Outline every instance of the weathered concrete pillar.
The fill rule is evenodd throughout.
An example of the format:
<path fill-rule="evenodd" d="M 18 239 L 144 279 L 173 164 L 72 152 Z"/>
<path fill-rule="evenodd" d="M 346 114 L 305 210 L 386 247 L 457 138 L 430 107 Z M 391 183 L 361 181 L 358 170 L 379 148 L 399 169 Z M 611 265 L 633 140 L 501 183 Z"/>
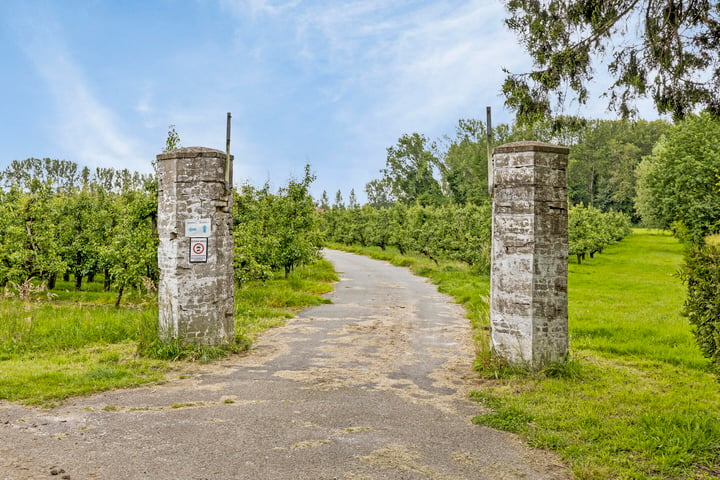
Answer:
<path fill-rule="evenodd" d="M 537 142 L 516 142 L 496 147 L 493 152 L 494 174 L 492 262 L 491 273 L 491 343 L 495 354 L 513 364 L 537 368 L 549 363 L 563 361 L 568 357 L 567 277 L 568 253 L 568 218 L 566 173 L 568 148 Z"/>
<path fill-rule="evenodd" d="M 233 195 L 226 187 L 226 153 L 221 151 L 202 147 L 188 147 L 157 155 L 158 181 L 158 229 L 159 239 L 158 260 L 160 271 L 159 300 L 159 324 L 161 337 L 165 339 L 178 338 L 181 342 L 205 345 L 217 345 L 233 341 L 234 335 L 233 248 L 231 208 Z M 232 184 L 232 160 L 231 156 L 229 180 Z"/>

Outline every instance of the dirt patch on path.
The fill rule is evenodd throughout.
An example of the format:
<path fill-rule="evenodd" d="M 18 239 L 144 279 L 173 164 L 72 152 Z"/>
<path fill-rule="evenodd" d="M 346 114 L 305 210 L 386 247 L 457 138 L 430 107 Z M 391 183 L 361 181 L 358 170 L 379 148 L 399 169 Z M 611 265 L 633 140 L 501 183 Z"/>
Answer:
<path fill-rule="evenodd" d="M 471 366 L 473 355 L 469 329 L 462 310 L 426 281 L 385 263 L 339 252 L 327 252 L 342 278 L 331 298 L 334 303 L 308 309 L 286 326 L 265 334 L 251 353 L 199 368 L 165 384 L 80 398 L 48 411 L 0 403 L 0 479 L 70 478 L 155 479 L 517 479 L 569 479 L 566 470 L 552 454 L 527 448 L 513 435 L 474 425 L 469 421 L 481 408 L 467 399 L 467 392 L 475 386 Z"/>

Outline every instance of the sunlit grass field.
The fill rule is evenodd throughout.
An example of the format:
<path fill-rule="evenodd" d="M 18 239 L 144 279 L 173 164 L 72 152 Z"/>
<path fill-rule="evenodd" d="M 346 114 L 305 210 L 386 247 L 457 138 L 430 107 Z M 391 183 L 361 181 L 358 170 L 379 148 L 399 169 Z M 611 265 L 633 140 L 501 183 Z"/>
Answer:
<path fill-rule="evenodd" d="M 230 352 L 208 349 L 189 349 L 176 345 L 164 345 L 157 341 L 157 306 L 154 296 L 130 294 L 120 309 L 113 306 L 115 293 L 102 291 L 102 284 L 89 283 L 83 286 L 83 291 L 74 292 L 71 283 L 60 283 L 49 298 L 42 292 L 25 301 L 15 298 L 0 298 L 0 399 L 48 406 L 70 396 L 161 381 L 170 370 L 183 367 L 184 362 L 212 359 Z M 337 278 L 329 262 L 321 261 L 313 265 L 299 268 L 286 279 L 281 275 L 265 282 L 251 282 L 235 290 L 236 342 L 230 353 L 248 349 L 258 335 L 269 328 L 281 325 L 302 308 L 327 302 L 321 295 L 332 290 L 332 284 Z"/>
<path fill-rule="evenodd" d="M 580 350 L 586 350 L 659 361 L 704 370 L 709 364 L 702 356 L 689 327 L 687 319 L 681 315 L 684 297 L 684 287 L 677 276 L 682 262 L 682 246 L 667 233 L 637 230 L 634 234 L 583 265 L 570 264 L 569 285 L 569 314 L 573 348 Z"/>

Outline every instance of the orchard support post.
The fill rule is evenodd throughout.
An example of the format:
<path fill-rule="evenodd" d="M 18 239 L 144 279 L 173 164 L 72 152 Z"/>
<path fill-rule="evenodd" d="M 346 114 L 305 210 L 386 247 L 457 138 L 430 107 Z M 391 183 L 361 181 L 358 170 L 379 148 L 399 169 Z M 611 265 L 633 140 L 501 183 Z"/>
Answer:
<path fill-rule="evenodd" d="M 234 295 L 232 218 L 232 191 L 226 187 L 232 176 L 232 158 L 222 151 L 201 147 L 187 147 L 157 155 L 158 183 L 158 230 L 159 240 L 158 259 L 160 278 L 158 297 L 159 307 L 159 329 L 162 340 L 178 339 L 182 343 L 215 346 L 234 341 Z"/>
<path fill-rule="evenodd" d="M 511 364 L 538 369 L 550 363 L 566 361 L 568 351 L 567 275 L 568 271 L 568 215 L 566 170 L 569 150 L 565 147 L 537 142 L 517 142 L 496 147 L 493 152 L 494 173 L 492 209 L 492 252 L 490 309 L 491 323 L 491 346 L 495 354 Z"/>

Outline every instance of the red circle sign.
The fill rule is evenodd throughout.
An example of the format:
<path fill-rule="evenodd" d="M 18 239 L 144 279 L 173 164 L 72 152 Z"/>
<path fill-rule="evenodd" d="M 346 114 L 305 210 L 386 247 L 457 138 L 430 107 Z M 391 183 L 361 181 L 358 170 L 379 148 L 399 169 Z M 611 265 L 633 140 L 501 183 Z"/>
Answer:
<path fill-rule="evenodd" d="M 205 247 L 204 243 L 194 243 L 192 246 L 192 252 L 196 255 L 201 255 L 205 252 Z"/>

